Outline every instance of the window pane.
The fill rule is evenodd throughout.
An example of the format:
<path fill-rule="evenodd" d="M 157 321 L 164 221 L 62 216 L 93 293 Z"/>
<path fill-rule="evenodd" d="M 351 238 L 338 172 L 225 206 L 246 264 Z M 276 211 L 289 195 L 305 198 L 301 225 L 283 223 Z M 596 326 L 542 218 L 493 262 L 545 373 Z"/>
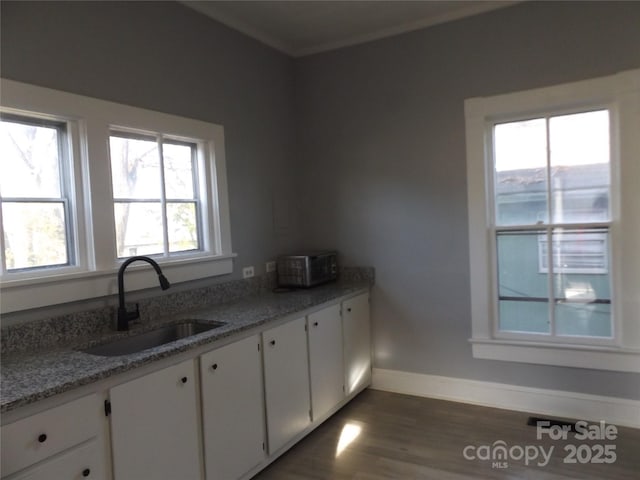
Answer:
<path fill-rule="evenodd" d="M 546 273 L 539 272 L 538 265 L 538 239 L 545 231 L 534 231 L 532 232 L 502 232 L 497 235 L 499 293 L 500 297 L 521 297 L 525 299 L 533 297 L 548 298 L 548 277 Z"/>
<path fill-rule="evenodd" d="M 499 327 L 500 331 L 531 333 L 550 333 L 549 318 L 548 302 L 510 301 L 501 300 L 499 303 L 499 313 L 500 323 Z"/>
<path fill-rule="evenodd" d="M 164 252 L 163 241 L 163 232 L 161 206 L 160 202 L 116 202 L 114 206 L 117 241 L 117 250 L 119 258 L 137 255 L 159 254 Z"/>
<path fill-rule="evenodd" d="M 547 159 L 546 123 L 544 118 L 495 125 L 494 131 L 494 152 L 496 219 L 496 225 L 515 225 L 534 224 L 539 221 L 547 222 L 547 178 L 546 169 Z"/>
<path fill-rule="evenodd" d="M 609 114 L 607 110 L 553 117 L 549 120 L 552 183 L 551 189 L 553 221 L 557 223 L 579 223 L 609 220 L 610 161 Z"/>
<path fill-rule="evenodd" d="M 499 295 L 499 330 L 504 331 L 512 331 L 545 333 L 549 331 L 548 314 L 548 274 L 540 273 L 538 267 L 538 238 L 543 232 L 502 232 L 497 235 Z"/>
<path fill-rule="evenodd" d="M 609 234 L 607 229 L 576 230 L 558 229 L 552 233 L 552 242 L 554 246 L 554 292 L 557 302 L 555 309 L 557 335 L 572 335 L 610 337 L 612 331 L 610 306 L 611 292 L 608 259 L 608 238 Z"/>
<path fill-rule="evenodd" d="M 166 197 L 169 199 L 194 199 L 194 173 L 193 164 L 195 145 L 187 144 L 163 143 L 163 148 L 165 175 L 165 185 Z"/>
<path fill-rule="evenodd" d="M 110 140 L 110 148 L 112 180 L 114 198 L 151 199 L 159 199 L 161 194 L 160 160 L 156 140 L 152 138 L 146 139 L 111 135 Z"/>
<path fill-rule="evenodd" d="M 43 126 L 3 120 L 0 123 L 0 192 L 3 197 L 40 198 L 61 198 L 61 194 L 59 157 L 60 149 L 60 129 L 53 126 Z"/>
<path fill-rule="evenodd" d="M 66 235 L 64 205 L 60 203 L 31 203 L 3 202 L 2 207 L 6 265 L 8 271 L 19 269 L 60 265 L 68 265 L 67 239 Z"/>
<path fill-rule="evenodd" d="M 562 303 L 555 306 L 556 329 L 558 335 L 577 336 L 604 337 L 612 337 L 611 318 L 611 309 L 609 304 L 585 303 Z"/>
<path fill-rule="evenodd" d="M 198 235 L 196 211 L 196 207 L 195 203 L 168 203 L 167 207 L 169 246 L 169 251 L 174 252 L 192 250 L 196 250 L 199 248 L 198 241 Z"/>

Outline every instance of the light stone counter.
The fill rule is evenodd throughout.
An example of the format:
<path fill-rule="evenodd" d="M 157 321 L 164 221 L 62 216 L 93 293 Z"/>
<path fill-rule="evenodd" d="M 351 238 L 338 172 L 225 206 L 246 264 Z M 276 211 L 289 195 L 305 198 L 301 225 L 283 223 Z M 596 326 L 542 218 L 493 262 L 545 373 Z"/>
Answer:
<path fill-rule="evenodd" d="M 195 308 L 182 304 L 180 310 L 149 319 L 144 317 L 127 332 L 116 332 L 110 328 L 110 316 L 101 311 L 94 314 L 74 315 L 75 328 L 72 332 L 64 332 L 70 329 L 68 322 L 59 321 L 37 322 L 27 325 L 3 328 L 3 350 L 1 370 L 1 393 L 0 414 L 17 408 L 151 363 L 234 335 L 240 336 L 242 332 L 312 308 L 327 302 L 369 289 L 372 279 L 365 276 L 354 276 L 337 283 L 332 283 L 310 289 L 279 293 L 263 290 L 207 306 L 200 305 Z M 113 357 L 95 356 L 77 351 L 87 347 L 108 342 L 120 337 L 141 333 L 186 318 L 226 322 L 224 326 L 183 339 L 133 354 Z M 11 342 L 25 341 L 29 338 L 36 339 L 45 335 L 54 339 L 46 348 L 26 349 L 11 348 Z"/>

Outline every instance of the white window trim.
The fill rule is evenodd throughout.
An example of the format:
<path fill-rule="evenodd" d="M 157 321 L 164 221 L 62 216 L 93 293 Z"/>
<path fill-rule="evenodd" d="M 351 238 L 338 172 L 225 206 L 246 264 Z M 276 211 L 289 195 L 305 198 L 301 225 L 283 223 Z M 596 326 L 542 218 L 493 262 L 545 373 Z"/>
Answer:
<path fill-rule="evenodd" d="M 71 132 L 77 218 L 75 220 L 78 227 L 77 266 L 48 271 L 38 278 L 10 275 L 2 279 L 0 285 L 0 312 L 4 313 L 105 296 L 117 293 L 116 273 L 122 260 L 117 259 L 115 243 L 115 230 L 108 141 L 111 128 L 128 128 L 139 131 L 150 131 L 167 133 L 176 138 L 200 139 L 203 155 L 198 159 L 207 185 L 200 191 L 203 211 L 203 250 L 170 257 L 157 259 L 170 282 L 177 283 L 231 273 L 233 269 L 228 196 L 223 126 L 214 124 L 8 80 L 0 78 L 1 102 L 3 110 L 24 114 L 30 112 L 68 120 Z M 132 265 L 126 279 L 127 291 L 158 286 L 157 277 L 142 266 Z"/>
<path fill-rule="evenodd" d="M 472 331 L 471 345 L 475 358 L 631 372 L 640 372 L 640 258 L 637 254 L 637 247 L 640 243 L 640 196 L 635 183 L 640 175 L 640 68 L 606 77 L 491 97 L 467 99 L 465 104 L 467 159 L 468 208 Z M 557 109 L 576 110 L 604 105 L 611 110 L 613 131 L 617 130 L 619 137 L 611 142 L 619 145 L 619 151 L 614 151 L 612 161 L 612 184 L 621 186 L 619 190 L 612 192 L 612 215 L 610 239 L 613 294 L 612 302 L 614 338 L 610 341 L 602 341 L 576 338 L 576 343 L 553 341 L 542 336 L 515 336 L 500 338 L 496 335 L 497 315 L 494 298 L 495 256 L 495 240 L 491 237 L 490 222 L 494 199 L 487 192 L 491 185 L 492 168 L 489 139 L 491 122 L 525 114 L 534 115 Z"/>

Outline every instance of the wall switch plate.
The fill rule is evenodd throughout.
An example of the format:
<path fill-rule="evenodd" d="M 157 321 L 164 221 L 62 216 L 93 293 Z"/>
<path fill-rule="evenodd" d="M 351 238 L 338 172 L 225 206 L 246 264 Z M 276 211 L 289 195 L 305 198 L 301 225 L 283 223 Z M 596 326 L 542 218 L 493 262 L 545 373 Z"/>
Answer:
<path fill-rule="evenodd" d="M 242 271 L 243 277 L 245 279 L 253 277 L 255 273 L 254 272 L 254 267 L 252 266 L 247 266 L 249 267 L 244 267 Z"/>
<path fill-rule="evenodd" d="M 267 262 L 266 263 L 266 268 L 265 268 L 267 273 L 272 272 L 276 270 L 276 262 L 274 261 L 269 261 Z"/>

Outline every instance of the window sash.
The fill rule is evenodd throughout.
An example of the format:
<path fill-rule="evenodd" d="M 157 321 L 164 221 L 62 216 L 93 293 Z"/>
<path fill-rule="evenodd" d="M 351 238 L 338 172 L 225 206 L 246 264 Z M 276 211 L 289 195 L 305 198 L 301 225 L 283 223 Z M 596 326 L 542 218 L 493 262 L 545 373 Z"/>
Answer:
<path fill-rule="evenodd" d="M 493 289 L 492 310 L 495 314 L 492 319 L 492 338 L 500 340 L 510 340 L 541 341 L 547 343 L 609 344 L 615 339 L 616 325 L 613 284 L 613 279 L 610 273 L 607 277 L 609 295 L 603 298 L 590 296 L 586 298 L 568 296 L 565 289 L 557 293 L 557 282 L 560 278 L 574 275 L 578 278 L 593 274 L 582 271 L 578 272 L 570 272 L 559 270 L 553 265 L 544 273 L 546 277 L 546 292 L 542 295 L 530 295 L 501 293 L 501 290 L 510 290 L 501 286 L 498 238 L 502 235 L 530 235 L 543 236 L 548 240 L 552 235 L 555 227 L 551 226 L 538 227 L 528 226 L 524 227 L 512 227 L 505 229 L 492 229 L 491 236 L 494 254 L 490 256 L 493 275 Z M 572 306 L 588 305 L 594 308 L 599 305 L 609 309 L 608 329 L 606 334 L 600 335 L 593 333 L 577 335 L 558 332 L 557 309 L 563 305 Z M 502 327 L 501 306 L 502 302 L 522 302 L 522 305 L 546 303 L 547 310 L 548 329 L 544 331 L 528 331 L 524 329 L 515 330 Z M 611 235 L 611 227 L 601 224 L 590 231 L 607 235 Z M 552 252 L 547 251 L 547 262 L 551 261 Z M 580 230 L 573 225 L 569 227 L 571 231 Z M 610 254 L 607 248 L 607 261 L 609 261 Z"/>
<path fill-rule="evenodd" d="M 56 204 L 62 205 L 66 259 L 65 263 L 36 265 L 28 267 L 8 268 L 6 256 L 6 248 L 4 235 L 0 235 L 0 272 L 3 276 L 28 272 L 44 272 L 67 267 L 74 267 L 78 266 L 77 249 L 77 239 L 74 210 L 76 206 L 73 200 L 74 170 L 72 163 L 73 161 L 69 146 L 70 137 L 68 133 L 69 126 L 68 122 L 55 118 L 45 118 L 32 114 L 20 114 L 2 111 L 0 115 L 0 121 L 20 124 L 30 126 L 50 128 L 56 130 L 57 156 L 57 169 L 60 195 L 55 197 L 4 196 L 0 194 L 0 205 L 25 203 Z M 4 221 L 1 207 L 0 210 L 0 228 L 4 233 Z"/>
<path fill-rule="evenodd" d="M 56 268 L 76 266 L 76 260 L 75 249 L 73 248 L 73 236 L 70 207 L 70 202 L 65 198 L 2 198 L 1 204 L 4 209 L 4 205 L 19 204 L 59 204 L 62 206 L 66 257 L 67 261 L 63 263 L 47 264 L 37 265 L 29 267 L 8 268 L 6 261 L 6 252 L 3 237 L 2 252 L 2 263 L 3 271 L 9 273 L 32 272 Z M 0 210 L 0 221 L 4 218 Z"/>
<path fill-rule="evenodd" d="M 189 253 L 202 251 L 204 243 L 203 236 L 203 209 L 199 194 L 201 190 L 201 184 L 204 180 L 200 177 L 197 159 L 199 146 L 196 140 L 178 140 L 160 133 L 154 134 L 114 130 L 110 130 L 110 137 L 116 137 L 126 139 L 135 139 L 155 142 L 157 147 L 160 189 L 160 197 L 146 198 L 137 198 L 118 196 L 113 197 L 114 204 L 156 203 L 160 204 L 162 228 L 162 238 L 163 252 L 148 254 L 152 256 L 171 257 L 178 255 L 184 255 Z M 191 150 L 191 178 L 193 197 L 167 197 L 166 193 L 167 187 L 164 148 L 165 144 L 188 146 Z M 169 221 L 167 209 L 169 204 L 193 204 L 195 213 L 196 247 L 192 249 L 172 250 L 169 232 Z M 121 256 L 117 254 L 118 259 L 124 258 L 130 255 Z M 116 244 L 116 250 L 120 251 L 120 246 Z"/>

